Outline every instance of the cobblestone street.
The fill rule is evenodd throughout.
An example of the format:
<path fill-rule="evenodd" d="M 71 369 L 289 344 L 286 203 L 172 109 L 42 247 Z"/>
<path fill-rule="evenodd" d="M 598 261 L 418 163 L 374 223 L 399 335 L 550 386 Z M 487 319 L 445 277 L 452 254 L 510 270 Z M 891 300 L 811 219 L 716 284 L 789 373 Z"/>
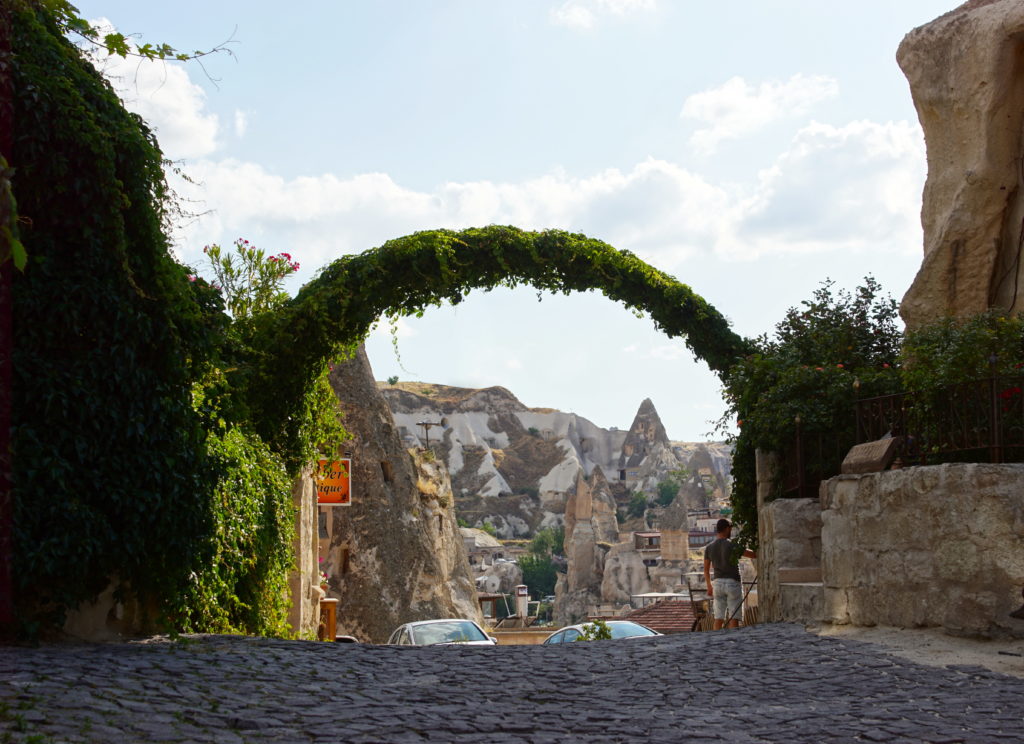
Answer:
<path fill-rule="evenodd" d="M 99 645 L 62 645 L 0 649 L 0 742 L 98 741 L 113 742 L 553 742 L 557 741 L 832 742 L 1019 742 L 1024 740 L 1024 679 L 973 667 L 930 668 L 890 656 L 874 645 L 811 635 L 799 626 L 777 624 L 730 632 L 686 634 L 641 640 L 571 644 L 559 647 L 450 647 L 418 648 L 300 642 L 217 636 Z"/>

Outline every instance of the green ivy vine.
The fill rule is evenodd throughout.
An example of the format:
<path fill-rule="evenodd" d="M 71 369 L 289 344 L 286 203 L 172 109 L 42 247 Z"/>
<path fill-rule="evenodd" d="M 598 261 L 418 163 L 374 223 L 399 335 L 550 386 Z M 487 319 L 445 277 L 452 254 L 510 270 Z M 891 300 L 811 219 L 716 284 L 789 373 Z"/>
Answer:
<path fill-rule="evenodd" d="M 262 437 L 282 442 L 282 452 L 293 452 L 296 444 L 288 444 L 287 423 L 303 385 L 314 379 L 321 364 L 341 347 L 359 343 L 381 316 L 416 315 L 444 303 L 458 304 L 472 290 L 528 284 L 540 290 L 565 293 L 595 289 L 630 309 L 650 315 L 656 327 L 670 337 L 682 337 L 694 355 L 722 375 L 752 347 L 733 331 L 723 316 L 687 286 L 629 253 L 584 235 L 557 230 L 532 232 L 505 225 L 454 231 L 433 229 L 389 241 L 375 249 L 339 259 L 325 268 L 261 330 L 254 343 L 269 354 L 264 376 L 252 389 L 250 403 Z"/>

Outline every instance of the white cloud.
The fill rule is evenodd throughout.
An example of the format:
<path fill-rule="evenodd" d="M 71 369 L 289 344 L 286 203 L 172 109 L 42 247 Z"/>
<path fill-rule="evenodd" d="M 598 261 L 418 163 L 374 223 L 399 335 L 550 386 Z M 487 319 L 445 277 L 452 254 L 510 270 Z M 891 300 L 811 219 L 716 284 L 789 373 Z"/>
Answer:
<path fill-rule="evenodd" d="M 906 122 L 879 123 L 860 121 L 841 127 L 813 123 L 798 131 L 787 150 L 751 184 L 721 186 L 674 163 L 650 158 L 625 171 L 610 169 L 581 178 L 557 171 L 523 182 L 448 182 L 426 192 L 403 187 L 384 173 L 369 173 L 343 178 L 330 174 L 284 179 L 258 165 L 234 160 L 202 160 L 188 170 L 203 188 L 182 184 L 181 190 L 215 212 L 182 231 L 184 258 L 195 260 L 195 250 L 207 242 L 228 241 L 242 234 L 255 242 L 268 241 L 267 250 L 290 250 L 309 271 L 345 254 L 358 252 L 413 231 L 441 227 L 456 229 L 485 224 L 513 224 L 526 229 L 560 228 L 583 232 L 628 250 L 670 273 L 699 255 L 744 262 L 768 255 L 838 251 L 920 251 L 919 201 L 925 172 L 923 139 L 917 125 Z"/>
<path fill-rule="evenodd" d="M 567 0 L 559 6 L 549 11 L 549 17 L 554 24 L 564 26 L 571 29 L 584 31 L 592 29 L 601 17 L 614 16 L 623 17 L 633 13 L 654 10 L 657 5 L 656 0 Z"/>
<path fill-rule="evenodd" d="M 411 338 L 417 335 L 416 329 L 411 326 L 406 318 L 401 316 L 393 323 L 387 320 L 380 320 L 371 330 L 372 335 L 390 341 L 397 336 L 398 339 L 406 339 Z"/>
<path fill-rule="evenodd" d="M 921 250 L 920 201 L 925 175 L 925 147 L 920 127 L 907 121 L 883 123 L 856 121 L 842 127 L 813 123 L 798 131 L 789 149 L 761 174 L 755 191 L 740 203 L 728 235 L 723 235 L 717 246 L 720 254 L 749 259 L 765 254 L 821 252 L 830 250 L 916 253 Z"/>
<path fill-rule="evenodd" d="M 138 114 L 153 127 L 165 156 L 173 160 L 208 156 L 216 151 L 219 122 L 217 115 L 205 112 L 206 95 L 202 88 L 191 81 L 185 69 L 178 63 L 130 57 L 126 59 L 95 50 L 91 55 L 94 64 L 109 80 L 128 110 Z M 103 33 L 112 33 L 116 29 L 107 19 L 89 22 Z"/>
<path fill-rule="evenodd" d="M 815 103 L 838 95 L 838 82 L 826 76 L 807 76 L 797 73 L 787 81 L 766 81 L 755 88 L 741 77 L 733 77 L 719 87 L 691 95 L 686 99 L 680 114 L 681 118 L 696 120 L 711 125 L 695 131 L 690 141 L 695 150 L 704 154 L 713 153 L 721 141 L 737 138 L 755 131 L 776 120 L 806 114 Z"/>
<path fill-rule="evenodd" d="M 237 109 L 234 114 L 234 125 L 235 135 L 240 138 L 245 136 L 248 126 L 248 116 L 246 112 Z"/>
<path fill-rule="evenodd" d="M 171 180 L 196 212 L 212 211 L 179 230 L 178 243 L 183 260 L 201 264 L 200 246 L 213 242 L 225 244 L 242 235 L 270 251 L 289 250 L 304 265 L 297 279 L 307 280 L 315 269 L 344 254 L 355 253 L 416 230 L 510 223 L 527 229 L 560 228 L 583 232 L 630 251 L 671 273 L 698 256 L 750 261 L 768 255 L 838 251 L 912 252 L 920 250 L 919 201 L 925 173 L 923 137 L 916 123 L 856 121 L 841 127 L 813 122 L 798 130 L 785 151 L 750 183 L 719 184 L 702 174 L 662 159 L 649 158 L 626 169 L 608 169 L 580 177 L 558 169 L 534 178 L 516 182 L 490 181 L 445 182 L 425 191 L 404 187 L 386 173 L 365 173 L 344 177 L 329 173 L 286 179 L 253 162 L 215 158 L 217 117 L 206 112 L 202 93 L 177 66 L 164 69 L 162 85 L 153 85 L 149 72 L 158 69 L 148 63 L 140 68 L 135 110 L 146 107 L 170 157 L 205 156 L 188 164 L 186 171 L 198 184 Z M 833 84 L 822 78 L 817 84 L 785 84 L 755 98 L 763 103 L 757 120 L 767 122 L 783 99 L 791 109 L 825 94 Z M 797 90 L 818 90 L 818 94 L 798 95 Z"/>

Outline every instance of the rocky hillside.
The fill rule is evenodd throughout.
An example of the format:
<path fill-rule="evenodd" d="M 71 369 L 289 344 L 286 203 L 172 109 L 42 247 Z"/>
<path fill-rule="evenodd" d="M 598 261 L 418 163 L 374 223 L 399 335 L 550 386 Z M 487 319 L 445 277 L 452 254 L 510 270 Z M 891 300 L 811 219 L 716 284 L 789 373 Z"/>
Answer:
<path fill-rule="evenodd" d="M 419 382 L 404 382 L 393 385 L 377 383 L 393 414 L 400 435 L 408 448 L 429 445 L 448 467 L 459 517 L 475 526 L 489 521 L 503 538 L 532 535 L 537 529 L 564 523 L 566 505 L 581 475 L 590 478 L 598 468 L 620 510 L 625 508 L 633 494 L 641 491 L 653 501 L 660 483 L 682 467 L 688 470 L 680 495 L 691 510 L 725 503 L 729 489 L 730 449 L 722 443 L 686 443 L 670 441 L 652 402 L 644 399 L 629 430 L 603 429 L 581 416 L 552 409 L 527 408 L 506 388 L 465 389 Z"/>

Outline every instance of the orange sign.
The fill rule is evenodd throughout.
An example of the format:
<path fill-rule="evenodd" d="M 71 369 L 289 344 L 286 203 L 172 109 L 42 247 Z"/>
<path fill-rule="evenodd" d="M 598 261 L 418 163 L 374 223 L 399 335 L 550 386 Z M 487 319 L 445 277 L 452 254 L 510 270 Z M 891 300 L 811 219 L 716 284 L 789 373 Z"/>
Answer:
<path fill-rule="evenodd" d="M 351 459 L 330 460 L 320 459 L 315 477 L 318 505 L 351 505 L 350 475 Z"/>

